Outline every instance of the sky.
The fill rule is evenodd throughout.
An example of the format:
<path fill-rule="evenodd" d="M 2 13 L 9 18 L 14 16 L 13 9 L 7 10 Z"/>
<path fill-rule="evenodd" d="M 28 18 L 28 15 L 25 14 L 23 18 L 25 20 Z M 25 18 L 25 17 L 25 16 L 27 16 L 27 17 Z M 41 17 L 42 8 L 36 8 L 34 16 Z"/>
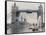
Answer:
<path fill-rule="evenodd" d="M 29 10 L 27 9 L 32 10 L 38 10 L 38 6 L 40 6 L 40 3 L 28 3 L 20 2 L 16 2 L 16 6 L 18 6 L 19 10 L 27 10 L 25 9 Z"/>

